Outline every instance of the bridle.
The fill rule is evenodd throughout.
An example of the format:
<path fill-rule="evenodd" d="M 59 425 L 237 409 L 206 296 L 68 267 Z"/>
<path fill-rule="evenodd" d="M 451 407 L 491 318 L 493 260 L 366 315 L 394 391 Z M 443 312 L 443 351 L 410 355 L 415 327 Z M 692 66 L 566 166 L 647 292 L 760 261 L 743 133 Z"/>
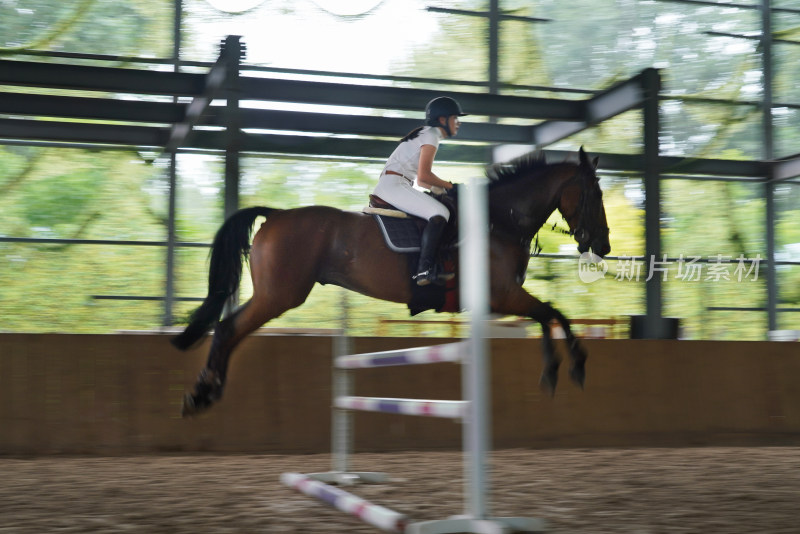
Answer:
<path fill-rule="evenodd" d="M 594 225 L 589 229 L 588 222 L 592 220 L 593 211 L 590 201 L 591 188 L 580 183 L 586 179 L 577 172 L 563 182 L 561 193 L 569 185 L 577 181 L 580 189 L 580 196 L 578 200 L 577 213 L 578 218 L 574 228 L 562 228 L 557 220 L 549 230 L 571 236 L 580 244 L 591 239 L 594 232 L 601 231 L 608 231 L 608 227 L 604 225 Z M 491 230 L 513 238 L 519 238 L 523 246 L 528 246 L 533 242 L 532 256 L 536 256 L 541 250 L 539 243 L 539 231 L 531 232 L 531 227 L 535 221 L 527 214 L 516 211 L 512 206 L 505 215 L 509 224 L 503 225 L 496 221 L 490 224 Z"/>
<path fill-rule="evenodd" d="M 592 220 L 590 216 L 592 211 L 589 202 L 590 187 L 580 187 L 580 196 L 578 202 L 578 219 L 574 228 L 562 229 L 564 228 L 557 228 L 557 223 L 553 226 L 552 230 L 571 236 L 580 244 L 591 239 L 593 232 L 588 229 L 586 222 Z M 595 231 L 603 231 L 608 232 L 609 229 L 607 225 L 596 225 L 591 228 Z M 568 184 L 575 180 L 583 179 L 576 174 L 571 179 L 566 182 Z"/>

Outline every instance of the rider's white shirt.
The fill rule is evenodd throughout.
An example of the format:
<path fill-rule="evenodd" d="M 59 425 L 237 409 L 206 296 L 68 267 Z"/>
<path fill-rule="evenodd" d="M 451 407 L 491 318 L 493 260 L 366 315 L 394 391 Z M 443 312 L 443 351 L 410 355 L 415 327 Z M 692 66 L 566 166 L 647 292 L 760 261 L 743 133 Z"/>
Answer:
<path fill-rule="evenodd" d="M 435 216 L 441 216 L 448 220 L 450 216 L 449 210 L 441 203 L 413 185 L 417 177 L 421 147 L 425 145 L 432 145 L 438 149 L 439 143 L 444 136 L 438 127 L 424 126 L 416 138 L 407 141 L 401 142 L 390 156 L 374 190 L 374 194 L 403 211 L 428 220 Z M 386 174 L 387 169 L 402 175 Z"/>
<path fill-rule="evenodd" d="M 443 133 L 438 127 L 430 126 L 424 126 L 417 137 L 399 144 L 387 161 L 384 170 L 391 170 L 400 174 L 412 180 L 416 180 L 418 172 L 420 152 L 423 145 L 431 145 L 438 149 L 439 143 L 444 137 Z"/>

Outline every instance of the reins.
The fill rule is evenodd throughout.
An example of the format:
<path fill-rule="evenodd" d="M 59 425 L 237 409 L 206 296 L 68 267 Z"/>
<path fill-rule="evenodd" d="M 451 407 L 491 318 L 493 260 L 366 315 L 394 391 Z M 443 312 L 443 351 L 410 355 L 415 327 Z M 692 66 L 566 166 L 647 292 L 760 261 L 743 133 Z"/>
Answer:
<path fill-rule="evenodd" d="M 578 220 L 575 229 L 565 228 L 559 226 L 559 221 L 554 222 L 550 231 L 564 235 L 575 236 L 576 232 L 582 232 L 589 231 L 584 228 L 584 222 L 588 217 L 588 213 L 589 207 L 587 189 L 582 186 L 579 200 L 578 215 Z M 532 256 L 538 256 L 542 249 L 539 243 L 539 231 L 537 231 L 534 237 L 534 247 L 532 251 Z M 598 230 L 608 230 L 608 227 L 597 227 Z M 567 220 L 562 214 L 562 222 Z"/>

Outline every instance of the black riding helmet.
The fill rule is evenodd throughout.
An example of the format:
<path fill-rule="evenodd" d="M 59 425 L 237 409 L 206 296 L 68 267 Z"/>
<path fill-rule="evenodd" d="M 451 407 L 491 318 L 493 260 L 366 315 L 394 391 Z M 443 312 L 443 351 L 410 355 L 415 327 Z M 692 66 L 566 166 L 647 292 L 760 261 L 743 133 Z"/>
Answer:
<path fill-rule="evenodd" d="M 425 121 L 426 125 L 443 127 L 447 131 L 448 136 L 452 136 L 452 132 L 450 131 L 449 124 L 441 125 L 438 120 L 441 116 L 448 117 L 454 115 L 461 116 L 465 116 L 459 104 L 455 99 L 448 97 L 437 97 L 430 101 L 426 107 L 426 119 Z"/>

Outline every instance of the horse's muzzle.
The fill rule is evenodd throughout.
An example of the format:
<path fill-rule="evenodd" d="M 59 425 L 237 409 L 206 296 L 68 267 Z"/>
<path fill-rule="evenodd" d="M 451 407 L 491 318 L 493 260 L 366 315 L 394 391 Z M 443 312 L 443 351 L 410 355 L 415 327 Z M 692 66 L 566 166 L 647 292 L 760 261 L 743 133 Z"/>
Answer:
<path fill-rule="evenodd" d="M 594 254 L 602 258 L 609 254 L 611 250 L 610 244 L 606 241 L 599 239 L 594 239 L 591 243 L 591 249 Z"/>

